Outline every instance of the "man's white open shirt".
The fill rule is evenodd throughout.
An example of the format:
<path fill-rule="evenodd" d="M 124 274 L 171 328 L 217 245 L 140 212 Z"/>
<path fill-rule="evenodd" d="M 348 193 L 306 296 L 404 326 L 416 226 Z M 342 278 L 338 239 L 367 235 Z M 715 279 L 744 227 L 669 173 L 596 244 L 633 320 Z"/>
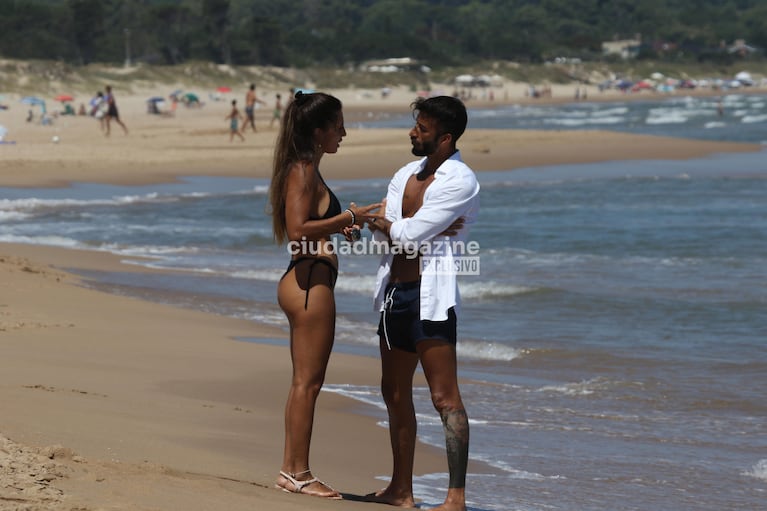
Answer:
<path fill-rule="evenodd" d="M 454 268 L 454 246 L 466 246 L 471 225 L 475 222 L 479 211 L 479 185 L 473 172 L 461 159 L 460 152 L 456 152 L 438 168 L 433 181 L 425 191 L 422 205 L 412 218 L 402 218 L 402 202 L 407 181 L 413 175 L 421 171 L 427 158 L 412 162 L 400 169 L 393 177 L 388 187 L 385 217 L 391 221 L 390 236 L 392 242 L 409 246 L 424 247 L 426 254 L 421 257 L 420 320 L 441 321 L 447 320 L 449 307 L 459 308 L 460 299 L 455 272 L 443 270 Z M 384 293 L 390 276 L 393 254 L 389 252 L 383 255 L 377 273 L 374 309 L 383 311 Z M 438 235 L 459 218 L 464 218 L 463 228 L 454 236 Z M 387 242 L 386 235 L 376 230 L 373 238 L 379 242 Z M 429 270 L 440 267 L 439 271 Z"/>

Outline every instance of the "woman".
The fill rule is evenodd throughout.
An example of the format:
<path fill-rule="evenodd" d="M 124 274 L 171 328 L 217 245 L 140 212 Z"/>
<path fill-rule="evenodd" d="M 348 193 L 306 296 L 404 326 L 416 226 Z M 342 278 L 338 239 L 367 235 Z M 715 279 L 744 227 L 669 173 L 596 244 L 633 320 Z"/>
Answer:
<path fill-rule="evenodd" d="M 299 91 L 286 110 L 276 144 L 270 198 L 274 235 L 278 243 L 288 242 L 291 260 L 278 286 L 278 300 L 290 323 L 290 346 L 293 369 L 292 381 L 285 410 L 285 437 L 284 458 L 276 485 L 284 491 L 337 499 L 341 499 L 341 494 L 313 476 L 309 466 L 309 453 L 315 404 L 323 383 L 334 339 L 335 321 L 334 287 L 338 271 L 338 262 L 330 239 L 332 234 L 342 232 L 349 238 L 353 227 L 357 229 L 380 204 L 358 207 L 353 203 L 343 211 L 337 198 L 325 183 L 319 171 L 320 160 L 325 153 L 336 153 L 342 138 L 346 135 L 341 102 L 335 97 L 322 93 L 304 94 Z"/>

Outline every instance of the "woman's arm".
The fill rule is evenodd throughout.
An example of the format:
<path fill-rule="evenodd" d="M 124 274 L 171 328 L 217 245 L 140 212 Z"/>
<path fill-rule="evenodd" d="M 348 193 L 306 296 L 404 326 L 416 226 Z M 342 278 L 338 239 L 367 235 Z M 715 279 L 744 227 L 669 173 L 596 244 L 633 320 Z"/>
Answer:
<path fill-rule="evenodd" d="M 320 182 L 315 171 L 313 163 L 297 162 L 290 169 L 286 185 L 286 226 L 287 236 L 290 241 L 311 240 L 326 238 L 332 234 L 339 232 L 345 227 L 352 225 L 353 216 L 348 210 L 328 219 L 311 219 L 312 212 L 316 211 L 318 204 L 318 189 Z"/>

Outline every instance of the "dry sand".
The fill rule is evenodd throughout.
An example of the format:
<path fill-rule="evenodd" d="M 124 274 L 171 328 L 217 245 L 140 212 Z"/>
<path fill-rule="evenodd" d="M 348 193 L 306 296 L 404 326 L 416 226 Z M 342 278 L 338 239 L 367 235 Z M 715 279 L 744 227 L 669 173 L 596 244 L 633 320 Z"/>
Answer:
<path fill-rule="evenodd" d="M 105 138 L 96 119 L 82 116 L 60 116 L 49 126 L 25 122 L 27 107 L 16 102 L 0 114 L 0 121 L 9 131 L 6 140 L 14 144 L 0 144 L 0 186 L 63 186 L 73 181 L 142 184 L 170 180 L 186 175 L 270 177 L 272 153 L 277 127 L 269 127 L 271 106 L 262 107 L 256 111 L 257 133 L 246 132 L 246 142 L 229 141 L 227 116 L 232 98 L 242 103 L 244 94 L 227 94 L 221 101 L 209 102 L 199 109 L 180 106 L 173 117 L 146 114 L 145 100 L 151 93 L 121 97 L 121 90 L 115 90 L 121 117 L 129 129 L 127 137 L 114 122 L 111 135 Z M 687 158 L 718 152 L 758 150 L 756 145 L 674 139 L 595 131 L 514 131 L 469 129 L 459 143 L 465 159 L 477 170 L 501 170 L 552 164 L 653 158 L 662 159 Z M 397 167 L 411 159 L 407 130 L 382 130 L 358 129 L 361 120 L 407 112 L 414 95 L 398 88 L 387 100 L 371 98 L 355 90 L 330 91 L 343 100 L 348 134 L 338 153 L 322 160 L 327 178 L 389 177 Z M 482 107 L 499 102 L 470 101 L 469 106 Z M 613 92 L 604 96 L 603 100 L 626 98 Z M 260 96 L 268 101 L 273 92 L 262 91 Z M 532 102 L 520 95 L 515 102 Z"/>
<path fill-rule="evenodd" d="M 112 255 L 51 248 L 1 244 L 0 253 L 0 510 L 216 510 L 373 509 L 379 505 L 354 502 L 353 498 L 383 485 L 376 477 L 390 472 L 388 435 L 360 405 L 324 392 L 318 403 L 311 459 L 314 472 L 347 494 L 348 500 L 339 502 L 286 494 L 271 488 L 282 457 L 283 408 L 290 376 L 290 361 L 285 347 L 237 341 L 239 337 L 285 338 L 285 331 L 248 322 L 110 295 L 84 287 L 66 268 L 120 269 L 121 262 Z M 276 128 L 268 128 L 269 108 L 257 111 L 258 134 L 246 134 L 246 141 L 229 143 L 226 120 L 228 101 L 209 103 L 202 109 L 179 108 L 174 118 L 145 114 L 144 97 L 122 96 L 115 90 L 122 116 L 130 131 L 126 137 L 116 125 L 107 139 L 92 117 L 59 117 L 53 126 L 25 123 L 26 109 L 14 108 L 0 116 L 15 144 L 0 144 L 0 187 L 64 186 L 74 181 L 136 184 L 169 181 L 185 175 L 268 177 Z M 549 164 L 656 158 L 689 158 L 719 152 L 760 150 L 756 145 L 675 140 L 601 132 L 528 132 L 472 130 L 460 142 L 466 160 L 478 170 L 498 170 Z M 411 158 L 406 130 L 361 130 L 353 126 L 361 119 L 406 111 L 410 98 L 403 92 L 384 100 L 363 99 L 354 91 L 337 91 L 345 104 L 348 134 L 338 154 L 322 160 L 328 178 L 386 177 Z M 375 360 L 336 354 L 332 356 L 327 383 L 377 385 L 379 367 Z M 416 472 L 446 471 L 444 455 L 438 450 L 419 445 Z"/>
<path fill-rule="evenodd" d="M 46 260 L 60 267 L 117 268 L 119 262 L 110 255 L 45 248 L 4 245 L 0 251 L 14 256 L 0 256 L 0 361 L 2 413 L 0 423 L 0 509 L 118 509 L 122 510 L 305 509 L 308 497 L 289 496 L 271 488 L 282 458 L 282 411 L 290 377 L 290 362 L 286 348 L 234 340 L 246 336 L 285 337 L 284 331 L 235 320 L 87 290 L 68 274 L 34 261 Z M 352 413 L 358 406 L 330 393 L 319 399 L 312 454 L 312 469 L 343 491 L 358 495 L 380 486 L 373 477 L 388 473 L 387 433 L 366 416 Z M 378 366 L 374 360 L 334 354 L 327 382 L 376 385 Z M 443 457 L 429 448 L 419 454 L 419 470 L 439 470 Z M 350 508 L 354 503 L 332 503 L 311 498 L 311 509 Z"/>

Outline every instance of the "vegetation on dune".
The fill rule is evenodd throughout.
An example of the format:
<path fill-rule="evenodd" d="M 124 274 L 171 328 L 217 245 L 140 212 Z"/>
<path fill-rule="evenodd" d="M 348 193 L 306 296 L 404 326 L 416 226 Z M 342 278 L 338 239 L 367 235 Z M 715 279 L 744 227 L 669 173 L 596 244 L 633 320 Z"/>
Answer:
<path fill-rule="evenodd" d="M 711 62 L 726 66 L 744 58 L 762 60 L 767 46 L 767 4 L 762 0 L 246 0 L 0 0 L 0 56 L 7 58 L 55 60 L 83 65 L 94 62 L 121 64 L 125 61 L 170 65 L 194 61 L 211 61 L 219 64 L 294 67 L 355 65 L 370 59 L 408 56 L 427 63 L 430 67 L 457 66 L 488 60 L 538 63 L 565 57 L 591 61 L 603 60 L 602 42 L 641 36 L 638 58 L 673 62 Z M 744 52 L 731 51 L 737 40 L 745 41 Z"/>
<path fill-rule="evenodd" d="M 505 79 L 535 84 L 581 82 L 594 84 L 616 76 L 638 79 L 658 72 L 678 78 L 730 77 L 745 69 L 757 75 L 767 76 L 767 60 L 761 48 L 767 48 L 767 4 L 760 0 L 264 0 L 0 0 L 0 79 L 0 91 L 53 92 L 60 90 L 93 91 L 110 82 L 133 90 L 152 84 L 183 85 L 209 89 L 255 82 L 266 87 L 367 88 L 406 86 L 414 90 L 430 89 L 436 84 L 449 84 L 460 74 L 493 74 Z M 410 57 L 415 64 L 397 73 L 363 72 L 361 63 L 388 57 Z M 604 55 L 601 43 L 619 38 L 635 38 L 638 33 L 641 42 L 630 59 Z M 731 51 L 737 40 L 744 42 L 745 51 Z"/>

